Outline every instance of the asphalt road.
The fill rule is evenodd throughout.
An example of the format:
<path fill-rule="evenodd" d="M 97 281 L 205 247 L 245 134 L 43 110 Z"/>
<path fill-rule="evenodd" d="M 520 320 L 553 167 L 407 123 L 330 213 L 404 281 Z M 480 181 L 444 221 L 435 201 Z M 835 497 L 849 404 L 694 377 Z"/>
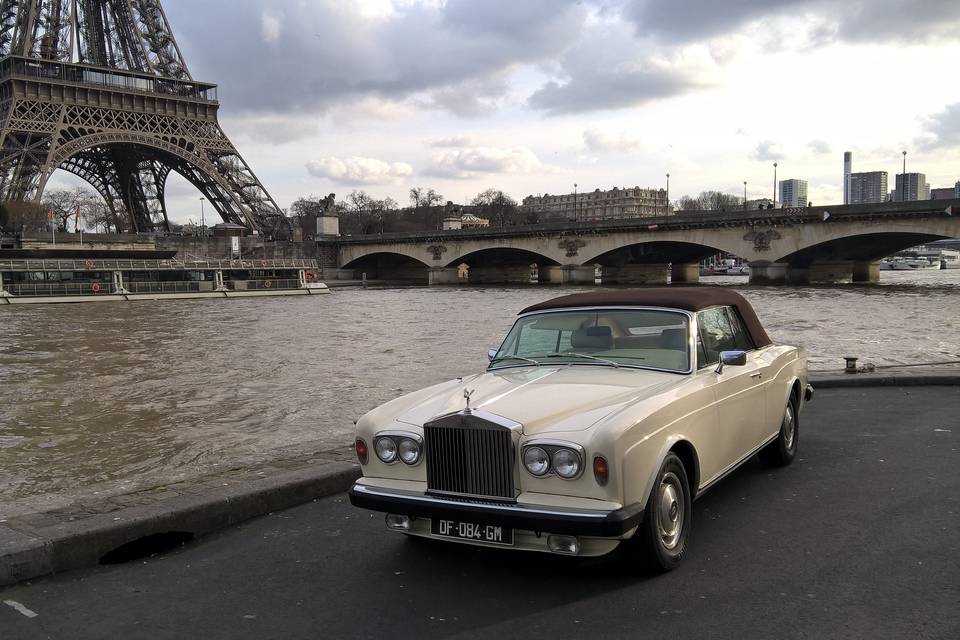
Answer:
<path fill-rule="evenodd" d="M 353 509 L 342 494 L 254 521 L 161 556 L 52 577 L 0 591 L 0 640 L 118 638 L 429 638 L 438 637 L 551 638 L 960 638 L 960 387 L 832 390 L 819 393 L 801 420 L 800 460 L 789 468 L 771 471 L 752 461 L 695 504 L 692 546 L 682 568 L 663 576 L 639 574 L 620 557 L 598 562 L 409 540 L 384 528 L 382 516 Z"/>

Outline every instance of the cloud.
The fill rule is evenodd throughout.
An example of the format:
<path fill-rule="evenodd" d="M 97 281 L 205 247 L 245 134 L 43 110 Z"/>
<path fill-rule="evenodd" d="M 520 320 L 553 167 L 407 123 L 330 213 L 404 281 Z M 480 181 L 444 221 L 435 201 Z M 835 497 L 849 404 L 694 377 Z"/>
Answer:
<path fill-rule="evenodd" d="M 312 176 L 328 179 L 344 185 L 366 185 L 395 184 L 412 175 L 413 169 L 409 164 L 400 162 L 390 163 L 378 159 L 352 156 L 345 158 L 330 157 L 308 161 L 306 166 L 307 170 Z"/>
<path fill-rule="evenodd" d="M 221 85 L 221 100 L 235 110 L 289 112 L 308 109 L 317 113 L 361 97 L 404 99 L 434 93 L 434 105 L 467 114 L 479 113 L 480 107 L 449 91 L 476 82 L 492 82 L 515 67 L 550 60 L 576 40 L 588 11 L 575 0 L 485 0 L 481 2 L 395 2 L 372 13 L 359 3 L 336 0 L 302 0 L 283 4 L 283 13 L 264 12 L 261 3 L 250 0 L 206 0 L 201 3 L 171 3 L 168 12 L 193 75 L 199 79 L 215 81 Z M 230 34 L 211 43 L 210 31 L 213 24 L 219 33 Z"/>
<path fill-rule="evenodd" d="M 277 41 L 281 34 L 281 22 L 280 18 L 265 11 L 264 11 L 261 17 L 261 37 L 264 42 L 269 43 Z"/>
<path fill-rule="evenodd" d="M 819 155 L 823 155 L 831 153 L 832 149 L 830 145 L 827 141 L 816 139 L 818 140 L 812 140 L 807 144 L 812 153 Z"/>
<path fill-rule="evenodd" d="M 702 70 L 682 58 L 666 59 L 655 50 L 637 41 L 625 23 L 610 23 L 594 26 L 584 34 L 578 43 L 561 57 L 558 64 L 558 78 L 547 82 L 529 97 L 528 105 L 551 115 L 579 113 L 601 110 L 628 108 L 656 100 L 683 94 L 709 85 Z"/>
<path fill-rule="evenodd" d="M 464 118 L 475 118 L 487 115 L 496 111 L 502 98 L 508 93 L 509 87 L 504 77 L 499 76 L 471 81 L 453 85 L 431 92 L 427 107 L 442 109 Z"/>
<path fill-rule="evenodd" d="M 926 0 L 920 5 L 914 0 L 851 0 L 841 3 L 830 0 L 728 0 L 722 3 L 711 0 L 628 0 L 623 11 L 624 17 L 633 23 L 638 35 L 676 43 L 688 43 L 743 31 L 754 25 L 760 33 L 781 32 L 786 36 L 802 27 L 811 41 L 824 43 L 836 40 L 875 43 L 881 41 L 915 42 L 950 38 L 960 21 L 960 4 L 953 0 Z"/>
<path fill-rule="evenodd" d="M 592 128 L 583 132 L 584 145 L 587 150 L 593 153 L 614 152 L 622 153 L 637 150 L 641 145 L 640 139 L 626 132 L 621 132 L 618 134 L 612 134 L 596 128 Z"/>
<path fill-rule="evenodd" d="M 471 179 L 493 174 L 516 174 L 529 173 L 546 168 L 533 151 L 525 147 L 502 148 L 478 146 L 444 152 L 434 157 L 433 162 L 425 173 L 435 177 L 459 179 Z"/>
<path fill-rule="evenodd" d="M 960 101 L 947 106 L 943 111 L 925 118 L 924 127 L 925 131 L 923 136 L 917 142 L 922 149 L 927 151 L 960 147 Z"/>
<path fill-rule="evenodd" d="M 455 136 L 436 140 L 430 143 L 430 146 L 436 148 L 458 148 L 472 146 L 477 146 L 476 142 L 469 136 Z"/>
<path fill-rule="evenodd" d="M 762 140 L 751 154 L 752 159 L 760 161 L 778 161 L 783 159 L 784 155 L 779 145 L 773 141 L 767 140 Z"/>

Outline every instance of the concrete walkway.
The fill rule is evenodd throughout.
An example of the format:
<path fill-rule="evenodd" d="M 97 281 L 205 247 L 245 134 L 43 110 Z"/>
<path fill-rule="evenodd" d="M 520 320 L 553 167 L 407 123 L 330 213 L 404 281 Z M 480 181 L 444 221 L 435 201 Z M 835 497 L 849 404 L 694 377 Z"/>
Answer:
<path fill-rule="evenodd" d="M 350 448 L 346 447 L 307 458 L 279 461 L 134 493 L 76 503 L 62 509 L 5 519 L 0 514 L 0 587 L 39 576 L 94 565 L 108 552 L 151 535 L 177 532 L 199 537 L 249 519 L 345 490 L 360 473 Z M 844 387 L 905 386 L 960 386 L 960 368 L 943 368 L 938 370 L 911 369 L 886 371 L 876 374 L 811 373 L 811 383 L 819 390 Z M 960 416 L 959 401 L 953 409 Z M 811 406 L 819 405 L 817 395 Z"/>

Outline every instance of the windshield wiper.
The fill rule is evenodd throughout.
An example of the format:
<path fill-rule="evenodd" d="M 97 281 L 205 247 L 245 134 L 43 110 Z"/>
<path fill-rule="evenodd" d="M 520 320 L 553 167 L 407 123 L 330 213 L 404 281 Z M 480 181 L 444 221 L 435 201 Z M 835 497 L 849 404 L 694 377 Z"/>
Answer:
<path fill-rule="evenodd" d="M 542 363 L 536 360 L 529 358 L 519 356 L 511 355 L 505 355 L 496 357 L 490 361 L 490 365 L 492 365 L 505 360 L 517 360 L 527 362 L 537 366 L 540 366 Z"/>
<path fill-rule="evenodd" d="M 620 368 L 620 364 L 614 361 L 590 355 L 573 352 L 560 352 L 549 354 L 545 357 L 549 358 L 568 357 L 575 357 L 587 359 L 604 363 L 612 366 L 616 368 Z"/>

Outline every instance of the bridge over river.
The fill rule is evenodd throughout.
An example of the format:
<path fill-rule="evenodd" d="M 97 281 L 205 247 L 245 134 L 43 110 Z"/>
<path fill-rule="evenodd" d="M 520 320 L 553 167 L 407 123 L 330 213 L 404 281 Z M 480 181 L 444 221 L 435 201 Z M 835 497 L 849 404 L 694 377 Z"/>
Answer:
<path fill-rule="evenodd" d="M 649 284 L 698 281 L 700 261 L 721 251 L 740 257 L 751 266 L 750 282 L 759 284 L 836 282 L 877 282 L 881 258 L 906 248 L 939 239 L 960 237 L 960 200 L 927 201 L 767 210 L 704 211 L 682 212 L 663 217 L 582 223 L 557 223 L 514 227 L 337 237 L 320 240 L 320 251 L 327 267 L 336 267 L 340 276 L 423 282 L 433 284 L 480 283 L 594 283 L 598 276 L 604 284 Z"/>

